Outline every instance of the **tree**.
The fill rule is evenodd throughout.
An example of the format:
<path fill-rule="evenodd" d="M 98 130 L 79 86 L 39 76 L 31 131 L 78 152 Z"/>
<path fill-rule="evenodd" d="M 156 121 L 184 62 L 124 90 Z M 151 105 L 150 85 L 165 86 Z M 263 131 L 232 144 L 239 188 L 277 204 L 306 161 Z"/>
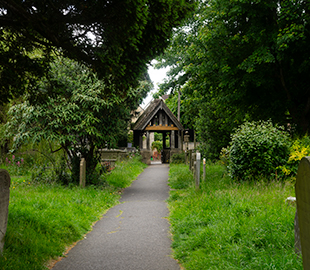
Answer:
<path fill-rule="evenodd" d="M 123 95 L 130 87 L 138 86 L 138 78 L 146 69 L 146 63 L 162 52 L 167 44 L 172 32 L 172 28 L 178 26 L 182 20 L 192 11 L 195 4 L 193 0 L 151 0 L 138 0 L 134 1 L 128 0 L 119 1 L 75 0 L 52 1 L 46 0 L 0 0 L 0 81 L 1 101 L 5 102 L 9 99 L 26 91 L 42 94 L 37 86 L 36 81 L 46 73 L 54 56 L 60 54 L 83 63 L 91 68 L 94 72 L 98 73 L 99 78 L 104 79 L 106 85 L 110 83 L 117 85 L 117 90 Z"/>
<path fill-rule="evenodd" d="M 181 88 L 185 100 L 196 98 L 195 90 L 200 93 L 200 113 L 197 109 L 192 118 L 197 118 L 196 127 L 200 129 L 205 128 L 209 138 L 204 138 L 206 143 L 214 143 L 219 136 L 211 132 L 212 127 L 209 123 L 217 121 L 221 130 L 226 130 L 224 135 L 227 139 L 235 126 L 245 120 L 272 119 L 274 123 L 295 125 L 298 132 L 303 133 L 310 132 L 310 79 L 308 75 L 310 64 L 309 57 L 310 31 L 309 2 L 301 0 L 295 1 L 288 0 L 276 1 L 257 1 L 243 0 L 233 1 L 225 0 L 221 1 L 201 1 L 194 16 L 188 19 L 185 25 L 176 31 L 170 44 L 161 57 L 161 66 L 172 66 L 169 79 L 162 87 L 163 91 L 175 91 Z M 202 121 L 201 115 L 208 115 L 206 121 Z"/>
<path fill-rule="evenodd" d="M 11 117 L 7 124 L 8 136 L 14 136 L 14 149 L 26 142 L 38 142 L 43 139 L 58 143 L 65 152 L 68 159 L 68 163 L 71 167 L 74 180 L 78 180 L 79 164 L 80 158 L 84 157 L 86 160 L 88 175 L 91 175 L 99 161 L 99 154 L 98 150 L 106 145 L 115 146 L 119 136 L 126 130 L 131 119 L 131 111 L 137 107 L 150 89 L 151 85 L 147 82 L 141 82 L 141 87 L 134 89 L 130 89 L 125 97 L 120 97 L 117 92 L 111 85 L 107 85 L 85 66 L 71 60 L 60 58 L 51 65 L 50 73 L 40 84 L 41 89 L 46 91 L 51 90 L 54 95 L 48 97 L 45 101 L 38 104 L 32 105 L 27 101 L 11 107 L 9 113 Z M 109 88 L 110 96 L 105 95 L 106 88 Z"/>

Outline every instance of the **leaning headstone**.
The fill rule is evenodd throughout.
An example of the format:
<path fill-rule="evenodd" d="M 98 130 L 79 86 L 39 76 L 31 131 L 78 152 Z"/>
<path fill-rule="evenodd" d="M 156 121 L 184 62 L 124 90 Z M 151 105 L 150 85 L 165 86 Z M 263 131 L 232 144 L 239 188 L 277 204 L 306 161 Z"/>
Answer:
<path fill-rule="evenodd" d="M 86 183 L 86 162 L 85 158 L 82 158 L 80 162 L 80 185 L 81 187 L 85 187 Z"/>
<path fill-rule="evenodd" d="M 301 247 L 303 262 L 303 266 L 304 270 L 310 270 L 310 229 L 309 231 L 310 225 L 310 157 L 304 157 L 300 162 L 298 169 L 296 183 L 295 187 L 297 206 L 298 222 L 300 233 Z"/>
<path fill-rule="evenodd" d="M 2 255 L 4 244 L 4 239 L 7 228 L 8 212 L 9 202 L 10 184 L 11 182 L 9 173 L 5 170 L 4 169 L 0 169 L 0 252 Z"/>

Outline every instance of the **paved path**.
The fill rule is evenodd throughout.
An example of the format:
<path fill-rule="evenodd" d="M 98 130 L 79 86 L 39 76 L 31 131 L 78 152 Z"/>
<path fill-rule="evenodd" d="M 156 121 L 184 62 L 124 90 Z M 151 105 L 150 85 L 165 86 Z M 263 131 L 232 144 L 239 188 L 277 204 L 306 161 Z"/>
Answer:
<path fill-rule="evenodd" d="M 121 203 L 109 210 L 103 218 L 95 224 L 92 232 L 87 235 L 85 240 L 81 241 L 69 252 L 68 256 L 56 264 L 53 270 L 63 270 L 67 269 L 84 270 L 151 270 L 179 270 L 180 268 L 176 261 L 171 258 L 170 240 L 168 234 L 169 226 L 168 222 L 165 218 L 169 214 L 165 201 L 168 197 L 169 188 L 167 185 L 168 173 L 169 169 L 168 165 L 151 165 L 133 182 L 132 186 L 126 189 L 122 196 Z"/>

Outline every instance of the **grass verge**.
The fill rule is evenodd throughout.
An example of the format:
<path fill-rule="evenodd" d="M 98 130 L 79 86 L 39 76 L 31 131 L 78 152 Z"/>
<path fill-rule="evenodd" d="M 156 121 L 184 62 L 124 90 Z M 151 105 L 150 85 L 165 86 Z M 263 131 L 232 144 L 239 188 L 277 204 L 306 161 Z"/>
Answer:
<path fill-rule="evenodd" d="M 187 270 L 192 269 L 280 269 L 302 269 L 302 261 L 294 252 L 294 223 L 295 207 L 286 204 L 285 199 L 290 196 L 294 196 L 294 185 L 290 182 L 263 181 L 255 182 L 233 182 L 225 173 L 225 168 L 218 164 L 207 165 L 206 182 L 202 183 L 200 191 L 195 191 L 194 180 L 186 165 L 170 165 L 169 184 L 172 188 L 168 201 L 170 212 L 170 220 L 173 237 L 172 245 L 175 257 Z"/>
<path fill-rule="evenodd" d="M 145 165 L 136 159 L 132 159 L 122 163 L 118 163 L 114 171 L 107 176 L 106 181 L 111 184 L 99 187 L 91 186 L 83 189 L 75 186 L 65 187 L 58 184 L 44 184 L 32 183 L 29 177 L 12 177 L 8 224 L 3 255 L 0 259 L 0 269 L 21 269 L 26 270 L 47 269 L 47 262 L 51 259 L 62 255 L 66 248 L 83 237 L 91 228 L 93 223 L 101 218 L 104 213 L 111 207 L 117 204 L 120 194 L 120 188 L 127 186 L 141 173 Z M 115 174 L 119 180 L 119 172 L 123 173 L 122 181 L 119 183 L 113 178 Z"/>

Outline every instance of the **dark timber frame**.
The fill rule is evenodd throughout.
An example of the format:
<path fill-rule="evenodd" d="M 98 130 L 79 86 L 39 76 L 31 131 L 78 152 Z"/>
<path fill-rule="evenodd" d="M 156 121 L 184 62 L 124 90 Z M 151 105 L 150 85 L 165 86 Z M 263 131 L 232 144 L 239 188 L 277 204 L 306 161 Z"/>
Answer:
<path fill-rule="evenodd" d="M 167 106 L 162 99 L 157 99 L 152 101 L 148 107 L 135 123 L 133 128 L 134 136 L 134 145 L 140 148 L 144 163 L 150 164 L 152 152 L 150 142 L 150 133 L 154 132 L 163 133 L 163 144 L 162 161 L 165 163 L 169 162 L 171 155 L 182 151 L 183 142 L 182 137 L 183 131 L 184 129 L 182 125 L 170 110 Z M 170 141 L 170 146 L 169 148 L 166 146 L 165 139 L 167 135 L 169 135 Z M 146 149 L 143 148 L 143 136 L 146 136 Z"/>

